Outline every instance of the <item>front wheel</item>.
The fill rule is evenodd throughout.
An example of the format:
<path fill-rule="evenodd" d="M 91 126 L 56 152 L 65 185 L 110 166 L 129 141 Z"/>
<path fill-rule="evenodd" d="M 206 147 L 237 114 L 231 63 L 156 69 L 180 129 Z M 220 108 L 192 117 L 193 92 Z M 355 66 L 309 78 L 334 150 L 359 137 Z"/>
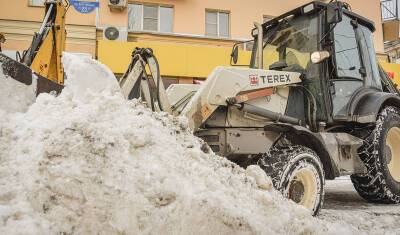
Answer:
<path fill-rule="evenodd" d="M 311 211 L 313 215 L 317 215 L 322 206 L 324 197 L 324 174 L 322 164 L 315 152 L 310 149 L 303 146 L 293 145 L 294 146 L 274 147 L 261 157 L 257 164 L 271 177 L 275 188 L 281 192 L 287 198 L 305 207 Z"/>

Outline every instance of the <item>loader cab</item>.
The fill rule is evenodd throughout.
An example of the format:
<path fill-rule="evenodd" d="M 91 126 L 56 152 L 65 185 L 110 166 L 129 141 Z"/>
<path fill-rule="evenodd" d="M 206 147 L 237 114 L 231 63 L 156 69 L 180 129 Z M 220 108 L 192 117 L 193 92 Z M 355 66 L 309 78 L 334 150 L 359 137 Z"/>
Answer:
<path fill-rule="evenodd" d="M 336 24 L 328 25 L 332 31 L 324 42 L 325 48 L 331 52 L 332 56 L 327 62 L 326 69 L 332 75 L 328 77 L 328 88 L 330 96 L 331 114 L 333 122 L 347 122 L 353 120 L 353 110 L 362 96 L 367 93 L 374 92 L 382 92 L 382 87 L 381 80 L 373 42 L 373 36 L 372 34 L 375 29 L 374 24 L 368 20 L 346 10 L 343 13 L 342 20 Z"/>
<path fill-rule="evenodd" d="M 301 88 L 291 88 L 291 95 L 288 100 L 287 115 L 293 116 L 313 122 L 317 127 L 320 122 L 333 125 L 339 122 L 353 122 L 355 114 L 354 109 L 361 97 L 368 92 L 381 92 L 382 88 L 380 75 L 374 49 L 372 35 L 375 29 L 372 22 L 348 10 L 345 4 L 338 2 L 328 3 L 312 2 L 262 24 L 263 51 L 262 55 L 257 48 L 259 34 L 253 33 L 254 42 L 250 67 L 274 70 L 301 72 L 302 76 Z M 303 103 L 302 111 L 299 111 L 299 103 Z M 262 66 L 259 65 L 259 61 L 263 61 Z M 261 55 L 264 60 L 258 60 Z"/>

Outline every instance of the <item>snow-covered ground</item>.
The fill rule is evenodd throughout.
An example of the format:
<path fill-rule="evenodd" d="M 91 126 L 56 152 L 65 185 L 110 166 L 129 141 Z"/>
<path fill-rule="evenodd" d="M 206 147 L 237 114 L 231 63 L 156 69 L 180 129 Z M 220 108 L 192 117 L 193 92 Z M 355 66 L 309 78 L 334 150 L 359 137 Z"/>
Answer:
<path fill-rule="evenodd" d="M 187 127 L 187 120 L 149 111 L 137 101 L 126 101 L 120 93 L 114 77 L 106 67 L 92 60 L 66 54 L 63 61 L 67 75 L 66 88 L 60 96 L 56 97 L 43 93 L 25 113 L 0 111 L 0 234 L 367 234 L 398 233 L 398 207 L 373 206 L 366 204 L 354 194 L 347 179 L 328 182 L 326 206 L 320 217 L 314 218 L 303 208 L 283 198 L 279 193 L 272 189 L 270 180 L 259 167 L 241 168 L 211 153 L 204 153 L 205 147 L 202 142 L 191 134 Z"/>
<path fill-rule="evenodd" d="M 325 204 L 319 218 L 323 220 L 332 222 L 337 221 L 344 221 L 360 231 L 360 232 L 368 234 L 400 234 L 400 205 L 387 205 L 368 203 L 360 197 L 354 189 L 350 180 L 349 177 L 341 177 L 333 181 L 327 181 L 326 186 Z"/>

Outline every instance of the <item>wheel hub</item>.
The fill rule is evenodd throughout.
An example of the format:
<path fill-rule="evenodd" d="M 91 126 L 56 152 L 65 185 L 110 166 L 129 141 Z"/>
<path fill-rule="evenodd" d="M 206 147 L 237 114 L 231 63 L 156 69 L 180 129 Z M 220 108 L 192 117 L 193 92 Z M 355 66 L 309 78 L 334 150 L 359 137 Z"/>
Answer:
<path fill-rule="evenodd" d="M 390 174 L 395 181 L 400 182 L 400 128 L 398 127 L 392 127 L 388 132 L 386 138 L 386 143 L 385 150 L 384 152 L 389 171 Z"/>
<path fill-rule="evenodd" d="M 286 196 L 291 200 L 313 211 L 313 209 L 317 200 L 318 191 L 318 187 L 316 172 L 311 168 L 305 167 L 295 171 L 290 180 L 286 189 Z"/>
<path fill-rule="evenodd" d="M 289 199 L 293 200 L 294 202 L 299 203 L 302 201 L 304 194 L 305 191 L 304 186 L 301 181 L 297 180 L 295 180 L 291 182 L 289 189 Z"/>

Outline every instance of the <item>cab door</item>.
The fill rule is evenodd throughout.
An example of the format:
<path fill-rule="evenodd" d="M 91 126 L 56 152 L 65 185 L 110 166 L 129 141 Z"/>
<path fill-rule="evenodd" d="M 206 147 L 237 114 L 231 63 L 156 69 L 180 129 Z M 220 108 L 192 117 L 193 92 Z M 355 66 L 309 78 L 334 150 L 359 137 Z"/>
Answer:
<path fill-rule="evenodd" d="M 334 50 L 332 76 L 330 76 L 329 87 L 332 103 L 332 117 L 334 121 L 345 121 L 350 119 L 348 109 L 348 107 L 354 95 L 359 92 L 359 90 L 363 89 L 366 72 L 362 62 L 360 49 L 356 34 L 356 25 L 353 23 L 351 18 L 346 15 L 343 15 L 343 20 L 337 24 L 334 30 Z"/>
<path fill-rule="evenodd" d="M 382 91 L 375 51 L 373 44 L 372 31 L 365 26 L 360 24 L 344 14 L 342 22 L 338 23 L 334 31 L 334 47 L 335 51 L 334 55 L 335 65 L 333 71 L 334 75 L 330 80 L 330 91 L 332 99 L 332 116 L 334 121 L 350 121 L 354 120 L 353 116 L 353 110 L 359 100 L 358 98 L 372 90 L 378 91 Z"/>

